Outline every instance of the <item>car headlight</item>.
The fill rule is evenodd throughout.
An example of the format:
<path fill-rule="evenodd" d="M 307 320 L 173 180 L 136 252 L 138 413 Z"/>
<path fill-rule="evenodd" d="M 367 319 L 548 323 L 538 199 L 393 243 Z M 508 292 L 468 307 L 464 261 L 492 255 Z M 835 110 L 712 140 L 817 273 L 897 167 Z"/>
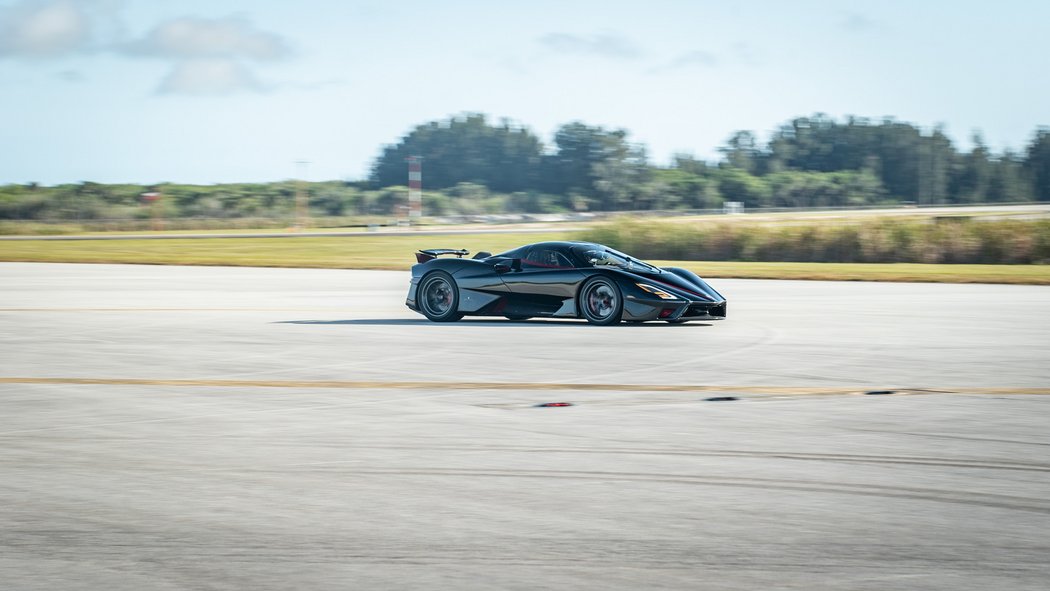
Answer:
<path fill-rule="evenodd" d="M 651 285 L 640 283 L 636 283 L 637 286 L 643 290 L 656 296 L 662 299 L 679 299 L 678 297 L 671 294 L 661 289 Z"/>

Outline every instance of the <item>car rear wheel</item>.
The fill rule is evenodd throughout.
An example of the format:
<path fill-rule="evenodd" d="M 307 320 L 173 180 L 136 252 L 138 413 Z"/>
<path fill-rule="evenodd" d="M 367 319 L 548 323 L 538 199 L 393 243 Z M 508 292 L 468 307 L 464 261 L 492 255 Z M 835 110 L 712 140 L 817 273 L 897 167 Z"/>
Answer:
<path fill-rule="evenodd" d="M 420 284 L 417 296 L 420 310 L 429 320 L 436 322 L 452 322 L 460 320 L 464 315 L 458 311 L 459 292 L 454 279 L 447 273 L 443 271 L 436 271 L 425 276 Z"/>
<path fill-rule="evenodd" d="M 620 322 L 623 310 L 623 302 L 620 290 L 615 283 L 605 277 L 596 277 L 585 284 L 581 291 L 580 304 L 580 310 L 584 318 L 593 325 L 610 325 Z"/>

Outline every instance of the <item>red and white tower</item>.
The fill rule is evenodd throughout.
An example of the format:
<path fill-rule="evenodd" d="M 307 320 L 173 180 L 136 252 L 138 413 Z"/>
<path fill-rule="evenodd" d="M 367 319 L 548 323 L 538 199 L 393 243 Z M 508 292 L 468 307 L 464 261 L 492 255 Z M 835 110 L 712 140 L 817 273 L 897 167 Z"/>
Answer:
<path fill-rule="evenodd" d="M 409 213 L 409 218 L 419 218 L 422 214 L 422 162 L 423 158 L 420 156 L 411 156 L 406 159 L 408 163 Z"/>

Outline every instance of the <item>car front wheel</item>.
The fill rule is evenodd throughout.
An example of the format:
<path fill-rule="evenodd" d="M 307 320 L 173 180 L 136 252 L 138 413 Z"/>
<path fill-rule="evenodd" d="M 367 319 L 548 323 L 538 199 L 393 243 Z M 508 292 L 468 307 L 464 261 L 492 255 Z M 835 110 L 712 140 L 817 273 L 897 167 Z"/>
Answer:
<path fill-rule="evenodd" d="M 585 284 L 581 291 L 580 309 L 583 316 L 589 323 L 597 325 L 610 325 L 620 322 L 623 310 L 623 301 L 621 292 L 617 285 L 609 279 L 602 277 L 596 277 Z"/>

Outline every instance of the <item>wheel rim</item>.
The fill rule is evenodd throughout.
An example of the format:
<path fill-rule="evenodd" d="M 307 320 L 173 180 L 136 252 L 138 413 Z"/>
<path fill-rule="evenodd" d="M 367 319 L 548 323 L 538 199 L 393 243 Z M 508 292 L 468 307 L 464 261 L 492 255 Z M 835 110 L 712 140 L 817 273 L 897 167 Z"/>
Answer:
<path fill-rule="evenodd" d="M 588 315 L 595 319 L 604 320 L 613 314 L 617 304 L 617 296 L 613 287 L 604 283 L 599 283 L 592 287 L 588 292 L 586 300 L 586 306 Z"/>
<path fill-rule="evenodd" d="M 435 278 L 425 283 L 422 303 L 427 311 L 435 316 L 441 316 L 449 312 L 452 305 L 453 295 L 452 289 L 449 283 L 441 278 Z"/>

